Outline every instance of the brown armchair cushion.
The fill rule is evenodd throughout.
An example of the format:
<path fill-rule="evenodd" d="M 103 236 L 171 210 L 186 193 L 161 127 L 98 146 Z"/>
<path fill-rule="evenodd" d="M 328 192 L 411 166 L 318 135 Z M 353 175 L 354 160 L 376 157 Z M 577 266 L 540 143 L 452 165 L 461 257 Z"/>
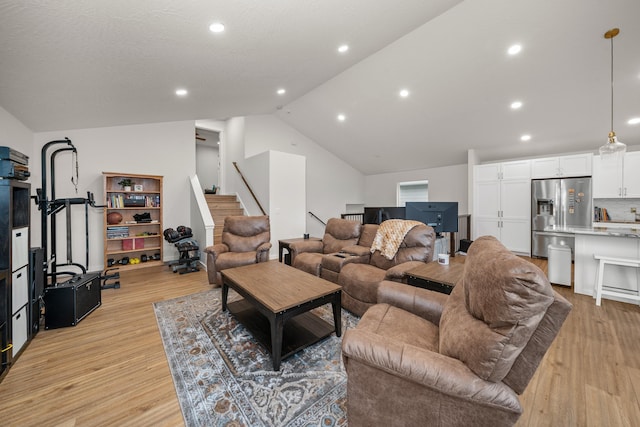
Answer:
<path fill-rule="evenodd" d="M 338 252 L 346 246 L 356 244 L 360 236 L 362 225 L 360 222 L 338 218 L 331 218 L 327 223 L 324 236 L 323 237 L 323 253 L 326 254 Z"/>
<path fill-rule="evenodd" d="M 244 252 L 255 251 L 262 244 L 270 241 L 270 226 L 268 216 L 259 217 L 241 216 L 228 216 L 225 220 L 222 236 L 222 242 L 228 246 L 230 252 Z"/>
<path fill-rule="evenodd" d="M 442 314 L 440 326 L 440 353 L 462 360 L 480 378 L 494 382 L 500 381 L 506 376 L 520 353 L 527 344 L 554 299 L 553 290 L 544 273 L 534 265 L 514 255 L 493 237 L 485 236 L 476 240 L 469 250 L 462 279 L 454 288 Z"/>

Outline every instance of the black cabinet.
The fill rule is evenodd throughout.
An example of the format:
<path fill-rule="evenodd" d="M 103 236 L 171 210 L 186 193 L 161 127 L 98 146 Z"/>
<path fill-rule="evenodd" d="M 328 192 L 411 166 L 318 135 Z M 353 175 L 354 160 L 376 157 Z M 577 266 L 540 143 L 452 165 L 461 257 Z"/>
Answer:
<path fill-rule="evenodd" d="M 5 325 L 2 331 L 2 360 L 4 369 L 9 366 L 25 347 L 31 335 L 30 306 L 30 272 L 29 268 L 30 222 L 30 184 L 20 180 L 0 178 L 0 270 L 6 270 L 4 284 L 0 290 L 0 309 L 6 318 Z"/>

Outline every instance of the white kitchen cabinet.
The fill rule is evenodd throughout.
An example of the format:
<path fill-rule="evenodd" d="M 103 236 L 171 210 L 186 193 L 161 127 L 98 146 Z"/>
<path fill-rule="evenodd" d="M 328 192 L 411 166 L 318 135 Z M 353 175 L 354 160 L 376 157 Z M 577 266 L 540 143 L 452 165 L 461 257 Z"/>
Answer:
<path fill-rule="evenodd" d="M 640 152 L 629 152 L 621 159 L 614 157 L 603 159 L 598 155 L 593 157 L 593 198 L 640 198 Z"/>
<path fill-rule="evenodd" d="M 580 154 L 556 157 L 533 159 L 531 165 L 531 178 L 535 179 L 546 178 L 588 176 L 592 176 L 592 153 Z"/>
<path fill-rule="evenodd" d="M 531 164 L 529 160 L 517 161 L 474 166 L 474 220 L 473 235 L 474 239 L 483 235 L 493 235 L 512 251 L 526 254 L 530 253 L 530 236 Z"/>

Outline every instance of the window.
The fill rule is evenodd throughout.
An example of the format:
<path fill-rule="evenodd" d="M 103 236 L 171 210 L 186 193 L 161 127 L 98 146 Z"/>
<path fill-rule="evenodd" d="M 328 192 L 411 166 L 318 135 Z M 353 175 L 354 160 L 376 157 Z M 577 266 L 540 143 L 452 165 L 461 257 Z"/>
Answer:
<path fill-rule="evenodd" d="M 397 206 L 403 207 L 408 202 L 428 202 L 428 180 L 424 181 L 418 181 L 402 182 L 398 183 L 397 194 Z"/>

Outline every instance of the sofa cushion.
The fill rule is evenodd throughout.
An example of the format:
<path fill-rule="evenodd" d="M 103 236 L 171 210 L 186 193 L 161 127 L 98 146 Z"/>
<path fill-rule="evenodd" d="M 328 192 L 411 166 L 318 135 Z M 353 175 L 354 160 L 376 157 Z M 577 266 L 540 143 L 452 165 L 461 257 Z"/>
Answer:
<path fill-rule="evenodd" d="M 229 252 L 221 253 L 218 257 L 216 261 L 216 266 L 218 270 L 222 270 L 230 268 L 238 267 L 246 265 L 257 262 L 256 253 L 254 250 L 249 252 Z"/>
<path fill-rule="evenodd" d="M 495 237 L 485 236 L 476 240 L 470 247 L 466 261 L 463 276 L 452 292 L 444 308 L 440 325 L 440 352 L 462 361 L 482 379 L 495 382 L 500 381 L 507 375 L 515 360 L 526 345 L 554 299 L 553 289 L 544 273 L 536 266 L 511 253 Z"/>
<path fill-rule="evenodd" d="M 356 263 L 344 265 L 338 278 L 338 284 L 342 286 L 344 291 L 354 298 L 367 303 L 377 303 L 377 292 L 379 283 L 384 280 L 386 271 L 380 269 L 368 264 L 359 264 Z"/>
<path fill-rule="evenodd" d="M 319 277 L 320 275 L 321 264 L 322 260 L 325 255 L 318 253 L 309 252 L 305 252 L 297 255 L 294 260 L 292 266 L 296 268 L 311 274 Z"/>
<path fill-rule="evenodd" d="M 268 216 L 230 216 L 225 218 L 222 236 L 222 243 L 226 244 L 231 252 L 242 252 L 255 251 L 262 243 L 270 241 L 270 224 Z"/>
<path fill-rule="evenodd" d="M 426 350 L 437 352 L 438 348 L 438 326 L 421 317 L 404 310 L 388 304 L 376 304 L 367 310 L 358 324 L 357 330 L 362 331 L 369 331 L 380 337 L 408 344 Z"/>
<path fill-rule="evenodd" d="M 435 240 L 435 233 L 432 227 L 424 225 L 420 225 L 411 229 L 405 236 L 394 258 L 390 260 L 385 258 L 379 251 L 372 252 L 370 263 L 379 268 L 386 270 L 398 264 L 410 261 L 418 261 L 427 262 L 431 260 L 433 255 L 433 247 Z"/>
<path fill-rule="evenodd" d="M 362 226 L 361 222 L 337 218 L 330 218 L 327 224 L 323 238 L 323 253 L 327 254 L 331 253 L 338 252 L 346 246 L 357 244 L 361 232 Z"/>

